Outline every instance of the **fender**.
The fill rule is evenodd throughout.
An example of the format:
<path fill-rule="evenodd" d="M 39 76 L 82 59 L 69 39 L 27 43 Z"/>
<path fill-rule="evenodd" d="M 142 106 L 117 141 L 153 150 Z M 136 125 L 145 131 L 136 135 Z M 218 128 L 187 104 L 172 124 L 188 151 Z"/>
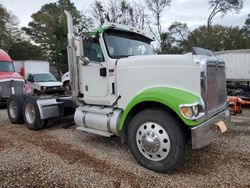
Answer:
<path fill-rule="evenodd" d="M 144 102 L 157 102 L 162 104 L 174 111 L 181 119 L 186 125 L 191 126 L 196 126 L 203 122 L 201 121 L 203 120 L 198 120 L 194 121 L 190 120 L 187 119 L 182 116 L 179 110 L 179 105 L 182 104 L 191 104 L 196 102 L 200 102 L 201 98 L 198 96 L 189 92 L 182 90 L 173 88 L 161 87 L 157 87 L 155 88 L 151 88 L 144 91 L 131 100 L 125 109 L 124 113 L 123 114 L 118 127 L 119 131 L 122 130 L 125 121 L 130 111 L 138 104 Z"/>

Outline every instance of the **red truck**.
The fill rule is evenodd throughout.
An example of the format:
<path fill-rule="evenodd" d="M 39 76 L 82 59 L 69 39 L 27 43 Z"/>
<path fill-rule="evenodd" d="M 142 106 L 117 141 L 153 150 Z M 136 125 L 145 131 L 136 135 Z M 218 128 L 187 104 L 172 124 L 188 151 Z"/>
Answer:
<path fill-rule="evenodd" d="M 15 94 L 21 94 L 27 91 L 27 89 L 28 89 L 26 85 L 23 77 L 17 73 L 15 71 L 12 59 L 10 57 L 6 52 L 0 49 L 0 103 L 2 102 L 6 102 L 10 95 Z"/>

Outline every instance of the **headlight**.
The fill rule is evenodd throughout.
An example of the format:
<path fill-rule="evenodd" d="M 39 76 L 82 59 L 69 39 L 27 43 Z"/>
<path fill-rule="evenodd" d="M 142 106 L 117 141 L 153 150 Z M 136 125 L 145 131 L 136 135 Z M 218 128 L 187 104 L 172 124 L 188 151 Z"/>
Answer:
<path fill-rule="evenodd" d="M 187 119 L 191 120 L 195 120 L 200 118 L 201 117 L 205 114 L 204 112 L 204 110 L 205 112 L 204 107 L 202 103 L 196 103 L 192 104 L 183 104 L 179 106 L 181 114 Z"/>
<path fill-rule="evenodd" d="M 48 88 L 46 86 L 42 86 L 41 88 L 42 90 L 46 90 Z"/>

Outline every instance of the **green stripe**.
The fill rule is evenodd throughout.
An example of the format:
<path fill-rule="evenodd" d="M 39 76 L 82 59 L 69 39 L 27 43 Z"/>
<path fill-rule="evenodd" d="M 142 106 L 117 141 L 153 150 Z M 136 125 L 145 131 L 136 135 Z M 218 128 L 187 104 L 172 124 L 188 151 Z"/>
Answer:
<path fill-rule="evenodd" d="M 189 92 L 183 90 L 172 88 L 160 87 L 156 87 L 158 88 L 152 88 L 144 91 L 131 100 L 127 106 L 124 112 L 119 125 L 119 130 L 122 130 L 125 121 L 130 111 L 138 104 L 144 102 L 157 102 L 162 104 L 173 110 L 183 121 L 186 125 L 190 126 L 194 126 L 198 125 L 202 122 L 200 121 L 192 121 L 187 119 L 182 116 L 179 110 L 179 105 L 182 104 L 191 104 L 200 101 L 200 97 Z"/>

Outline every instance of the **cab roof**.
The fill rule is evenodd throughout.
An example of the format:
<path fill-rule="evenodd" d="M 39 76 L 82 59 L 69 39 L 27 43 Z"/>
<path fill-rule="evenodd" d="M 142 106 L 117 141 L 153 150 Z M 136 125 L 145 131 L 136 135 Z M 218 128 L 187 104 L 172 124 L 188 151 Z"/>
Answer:
<path fill-rule="evenodd" d="M 12 61 L 12 60 L 8 54 L 4 51 L 0 49 L 0 61 Z"/>
<path fill-rule="evenodd" d="M 103 33 L 105 31 L 110 29 L 123 31 L 132 32 L 143 36 L 146 37 L 152 41 L 156 39 L 151 35 L 151 34 L 144 31 L 140 29 L 134 28 L 136 27 L 131 27 L 126 25 L 114 23 L 108 22 L 104 23 L 101 27 L 95 29 L 85 33 L 88 33 L 86 34 L 92 35 L 96 35 L 96 33 Z"/>

